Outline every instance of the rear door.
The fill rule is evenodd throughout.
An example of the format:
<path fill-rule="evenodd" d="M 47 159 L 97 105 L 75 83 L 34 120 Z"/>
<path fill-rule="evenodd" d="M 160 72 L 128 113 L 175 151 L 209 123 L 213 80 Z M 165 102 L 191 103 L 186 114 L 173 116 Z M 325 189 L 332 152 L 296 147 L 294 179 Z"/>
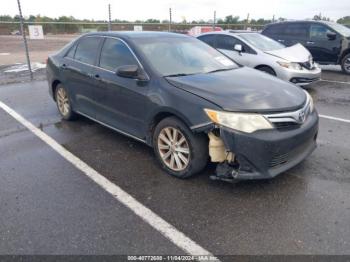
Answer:
<path fill-rule="evenodd" d="M 278 23 L 276 24 L 272 24 L 268 26 L 263 30 L 262 34 L 267 36 L 283 44 L 285 44 L 285 36 L 284 31 L 286 26 L 287 25 L 283 23 L 283 24 Z"/>
<path fill-rule="evenodd" d="M 336 63 L 341 50 L 341 42 L 342 36 L 337 33 L 333 30 L 327 26 L 319 23 L 312 23 L 310 27 L 310 38 L 306 45 L 306 46 L 311 53 L 315 61 L 323 63 Z M 329 39 L 327 36 L 328 31 L 336 34 L 336 39 Z"/>
<path fill-rule="evenodd" d="M 92 99 L 93 95 L 94 85 L 91 76 L 92 71 L 97 61 L 98 53 L 102 38 L 98 37 L 84 37 L 70 50 L 60 66 L 62 72 L 64 73 L 65 85 L 71 97 L 74 110 L 92 117 L 95 117 L 96 108 Z"/>
<path fill-rule="evenodd" d="M 94 68 L 94 80 L 96 84 L 94 100 L 98 108 L 96 118 L 100 121 L 119 130 L 140 138 L 144 137 L 144 123 L 147 113 L 146 97 L 148 90 L 148 86 L 142 86 L 138 80 L 129 78 L 120 77 L 116 73 L 118 67 L 128 65 L 136 65 L 141 66 L 127 45 L 120 39 L 106 37 L 104 41 L 101 51 L 98 67 Z"/>
<path fill-rule="evenodd" d="M 292 22 L 294 23 L 286 23 L 284 29 L 282 33 L 284 41 L 283 43 L 287 46 L 292 46 L 298 43 L 304 45 L 305 47 L 309 39 L 309 27 L 310 27 L 309 23 L 298 23 Z"/>
<path fill-rule="evenodd" d="M 252 49 L 240 40 L 233 36 L 217 34 L 216 37 L 216 46 L 218 50 L 228 56 L 239 64 L 247 66 L 252 66 L 252 62 L 254 59 L 255 54 L 254 53 Z M 239 52 L 234 49 L 234 45 L 238 44 L 242 45 L 242 52 Z"/>

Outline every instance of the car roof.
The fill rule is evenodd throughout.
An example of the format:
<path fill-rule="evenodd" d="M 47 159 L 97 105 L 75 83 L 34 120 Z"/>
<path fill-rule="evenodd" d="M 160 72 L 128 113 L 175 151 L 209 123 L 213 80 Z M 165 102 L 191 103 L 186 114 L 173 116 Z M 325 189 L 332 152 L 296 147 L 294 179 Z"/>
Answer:
<path fill-rule="evenodd" d="M 183 37 L 184 38 L 189 36 L 177 33 L 162 32 L 148 31 L 109 31 L 107 32 L 94 32 L 85 34 L 82 36 L 104 36 L 117 37 L 123 39 L 131 39 L 129 40 L 140 38 L 157 38 L 161 37 L 166 38 L 179 38 Z"/>
<path fill-rule="evenodd" d="M 281 24 L 298 23 L 317 23 L 329 25 L 335 24 L 335 22 L 320 20 L 286 20 L 288 21 L 283 21 L 267 24 L 266 27 L 273 25 Z"/>
<path fill-rule="evenodd" d="M 253 34 L 253 33 L 257 34 L 261 34 L 257 31 L 253 31 L 241 30 L 228 30 L 224 31 L 214 31 L 201 34 L 196 37 L 198 37 L 206 35 L 216 34 L 229 35 L 233 35 L 238 36 L 242 34 L 250 34 L 248 33 Z"/>

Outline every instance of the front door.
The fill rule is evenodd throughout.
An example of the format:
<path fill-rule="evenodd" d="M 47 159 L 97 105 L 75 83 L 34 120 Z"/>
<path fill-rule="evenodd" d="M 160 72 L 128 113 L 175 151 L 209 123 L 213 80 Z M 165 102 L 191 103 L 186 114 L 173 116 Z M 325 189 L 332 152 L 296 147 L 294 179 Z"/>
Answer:
<path fill-rule="evenodd" d="M 118 67 L 126 65 L 136 65 L 141 66 L 131 52 L 128 46 L 121 40 L 113 38 L 105 38 L 101 53 L 98 67 L 95 68 L 93 73 L 96 84 L 94 100 L 98 108 L 96 115 L 97 120 L 105 123 L 119 130 L 140 138 L 144 138 L 144 123 L 147 113 L 146 109 L 148 86 L 140 84 L 138 80 L 129 78 L 119 77 L 116 73 Z"/>
<path fill-rule="evenodd" d="M 335 32 L 325 25 L 314 23 L 316 24 L 311 24 L 310 29 L 310 38 L 308 41 L 306 46 L 311 53 L 315 61 L 322 63 L 336 63 L 341 50 L 341 36 Z M 327 35 L 328 32 L 336 33 L 335 39 L 330 39 Z"/>

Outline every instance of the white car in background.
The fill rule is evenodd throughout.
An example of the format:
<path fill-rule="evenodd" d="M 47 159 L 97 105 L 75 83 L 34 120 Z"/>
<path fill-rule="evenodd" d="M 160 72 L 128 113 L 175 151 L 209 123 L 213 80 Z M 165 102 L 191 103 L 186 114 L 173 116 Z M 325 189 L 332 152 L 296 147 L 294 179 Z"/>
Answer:
<path fill-rule="evenodd" d="M 282 80 L 289 81 L 300 86 L 304 86 L 319 80 L 321 75 L 321 70 L 318 65 L 314 62 L 310 52 L 300 44 L 289 47 L 287 47 L 280 43 L 257 32 L 243 31 L 226 31 L 222 32 L 214 32 L 203 34 L 196 38 L 208 44 L 217 49 L 238 63 L 242 65 L 257 69 L 276 76 Z"/>

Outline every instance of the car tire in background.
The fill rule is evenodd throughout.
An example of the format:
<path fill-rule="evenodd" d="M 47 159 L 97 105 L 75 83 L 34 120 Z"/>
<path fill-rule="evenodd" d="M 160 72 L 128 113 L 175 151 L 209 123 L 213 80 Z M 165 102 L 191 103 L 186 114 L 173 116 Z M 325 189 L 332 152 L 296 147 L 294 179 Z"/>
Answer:
<path fill-rule="evenodd" d="M 256 69 L 269 74 L 275 76 L 276 76 L 276 74 L 274 70 L 270 67 L 266 66 L 259 66 L 261 67 L 257 67 Z"/>
<path fill-rule="evenodd" d="M 341 62 L 341 66 L 344 73 L 349 74 L 350 74 L 350 53 L 346 55 L 345 55 Z"/>
<path fill-rule="evenodd" d="M 76 114 L 72 109 L 71 102 L 69 95 L 66 89 L 62 84 L 58 84 L 55 90 L 55 98 L 58 110 L 63 119 L 68 120 L 73 120 L 75 119 L 77 115 Z"/>
<path fill-rule="evenodd" d="M 181 121 L 175 117 L 168 117 L 159 122 L 154 131 L 153 136 L 153 148 L 162 168 L 170 174 L 179 178 L 187 178 L 203 170 L 207 164 L 209 156 L 208 153 L 208 137 L 204 134 L 195 134 Z"/>

